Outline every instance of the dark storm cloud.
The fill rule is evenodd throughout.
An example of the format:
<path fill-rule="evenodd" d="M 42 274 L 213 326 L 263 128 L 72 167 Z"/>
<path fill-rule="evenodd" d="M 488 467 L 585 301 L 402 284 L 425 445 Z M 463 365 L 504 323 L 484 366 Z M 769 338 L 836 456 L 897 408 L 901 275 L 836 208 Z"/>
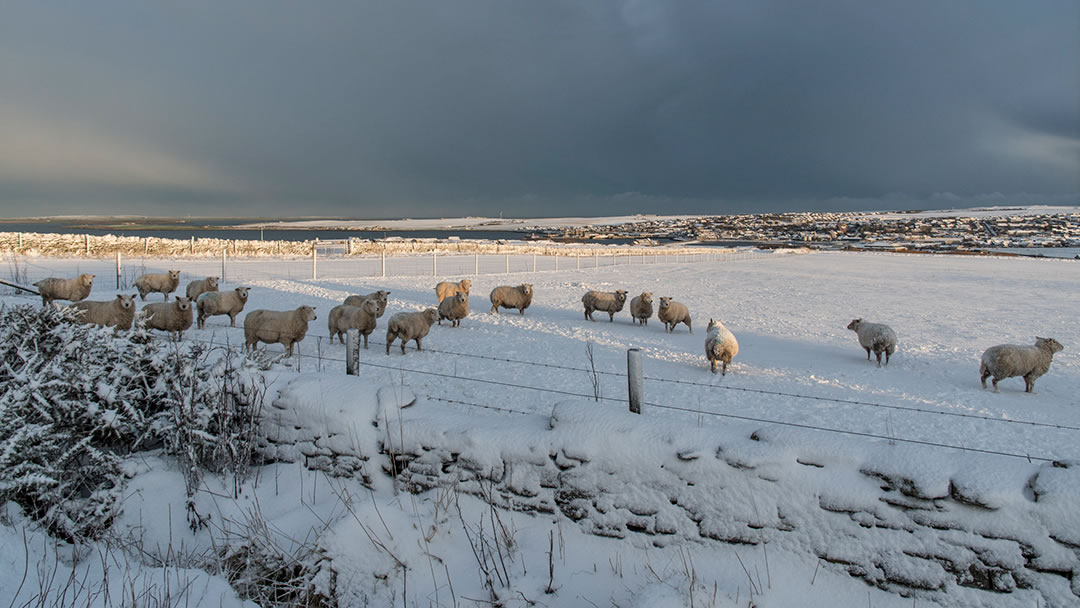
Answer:
<path fill-rule="evenodd" d="M 60 213 L 334 214 L 360 216 L 662 212 L 712 212 L 810 208 L 855 208 L 1031 202 L 1077 202 L 1080 178 L 1080 6 L 1073 2 L 652 2 L 474 2 L 211 3 L 172 6 L 103 2 L 57 6 L 41 3 L 7 9 L 0 31 L 0 195 L 5 215 Z"/>

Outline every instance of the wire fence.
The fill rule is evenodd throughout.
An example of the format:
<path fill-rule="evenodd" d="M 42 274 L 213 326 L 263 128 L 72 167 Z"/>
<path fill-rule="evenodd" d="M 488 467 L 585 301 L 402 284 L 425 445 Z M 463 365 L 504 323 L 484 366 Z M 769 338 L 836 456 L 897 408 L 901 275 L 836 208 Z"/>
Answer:
<path fill-rule="evenodd" d="M 1029 461 L 1053 462 L 1060 459 L 1048 456 L 952 444 L 913 437 L 906 437 L 753 416 L 702 408 L 693 408 L 666 403 L 646 401 L 644 405 L 662 410 L 693 414 L 842 435 L 990 455 L 1025 459 Z M 771 396 L 820 401 L 871 408 L 903 411 L 934 416 L 944 416 L 1011 425 L 1020 425 L 1066 431 L 1080 431 L 1080 427 L 1067 425 L 917 408 L 865 401 L 723 385 L 718 385 L 646 376 L 645 380 L 660 384 L 679 384 L 719 391 L 749 392 Z M 395 364 L 380 363 L 368 360 L 357 360 L 356 364 L 364 367 L 445 380 L 449 380 L 591 400 L 599 402 L 626 404 L 627 398 L 567 390 L 568 382 L 561 383 L 559 388 L 482 378 L 456 373 L 448 373 Z M 561 370 L 578 374 L 594 373 L 612 377 L 627 378 L 627 373 L 510 358 L 425 348 L 426 352 L 452 357 L 503 362 L 517 365 Z M 425 395 L 427 399 L 453 404 L 521 415 L 537 415 L 534 411 L 522 410 L 443 396 Z M 344 374 L 347 359 L 322 353 L 320 346 L 318 355 L 296 355 L 296 363 L 298 367 L 301 357 L 318 360 L 320 367 L 328 361 L 338 365 Z M 193 341 L 240 350 L 240 345 L 226 345 L 219 342 L 192 339 Z M 386 347 L 386 343 L 371 339 L 370 345 Z M 330 336 L 309 332 L 308 336 L 320 339 Z M 228 325 L 207 323 L 208 326 L 228 328 Z"/>

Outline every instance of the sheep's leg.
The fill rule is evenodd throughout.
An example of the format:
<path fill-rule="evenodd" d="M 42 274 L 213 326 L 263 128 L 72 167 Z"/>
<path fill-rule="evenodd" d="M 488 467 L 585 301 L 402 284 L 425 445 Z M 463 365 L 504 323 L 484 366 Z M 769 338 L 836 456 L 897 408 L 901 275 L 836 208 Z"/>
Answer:
<path fill-rule="evenodd" d="M 520 307 L 519 310 L 519 314 L 523 316 L 524 314 L 524 310 L 526 310 L 522 307 Z"/>
<path fill-rule="evenodd" d="M 368 335 L 370 334 L 363 334 L 364 342 L 364 349 L 368 349 Z"/>
<path fill-rule="evenodd" d="M 997 377 L 992 378 L 993 392 L 998 393 L 998 382 L 999 381 Z"/>
<path fill-rule="evenodd" d="M 494 303 L 493 303 L 489 314 L 496 314 L 497 312 L 497 305 Z"/>
<path fill-rule="evenodd" d="M 982 388 L 985 389 L 986 387 L 986 379 L 991 375 L 984 364 L 981 364 L 980 367 L 981 378 L 980 379 Z"/>
<path fill-rule="evenodd" d="M 609 311 L 609 322 L 613 322 L 614 314 L 614 313 Z"/>
<path fill-rule="evenodd" d="M 867 357 L 867 361 L 871 360 L 870 359 L 871 349 L 868 347 L 864 347 L 865 351 L 866 349 Z"/>
<path fill-rule="evenodd" d="M 689 319 L 684 323 L 687 325 L 689 333 L 692 333 L 692 327 L 691 322 Z"/>
<path fill-rule="evenodd" d="M 881 351 L 875 351 L 876 360 L 877 364 L 877 367 L 881 368 L 881 355 L 882 355 Z"/>
<path fill-rule="evenodd" d="M 230 313 L 230 327 L 235 327 L 235 319 L 236 313 Z"/>
<path fill-rule="evenodd" d="M 726 370 L 728 365 L 728 361 L 723 361 L 722 370 L 722 376 L 726 376 Z"/>
<path fill-rule="evenodd" d="M 1025 392 L 1029 393 L 1033 392 L 1034 383 L 1034 379 L 1029 375 L 1024 375 L 1025 387 Z"/>
<path fill-rule="evenodd" d="M 885 353 L 885 364 L 887 367 L 889 360 L 891 354 L 889 350 L 886 350 Z"/>
<path fill-rule="evenodd" d="M 422 351 L 421 338 L 417 337 L 415 340 L 417 347 L 417 351 Z"/>

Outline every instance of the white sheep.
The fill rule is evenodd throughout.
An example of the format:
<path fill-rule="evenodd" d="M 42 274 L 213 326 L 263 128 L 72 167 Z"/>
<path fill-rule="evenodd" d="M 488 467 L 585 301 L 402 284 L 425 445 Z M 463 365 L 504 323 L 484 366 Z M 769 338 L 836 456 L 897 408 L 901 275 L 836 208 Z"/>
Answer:
<path fill-rule="evenodd" d="M 406 353 L 406 345 L 408 341 L 415 339 L 418 351 L 422 350 L 421 341 L 428 333 L 431 327 L 438 319 L 438 310 L 434 308 L 429 308 L 421 312 L 403 312 L 397 313 L 390 318 L 387 328 L 386 345 L 386 352 L 389 356 L 390 347 L 394 340 L 400 338 L 402 355 Z"/>
<path fill-rule="evenodd" d="M 722 375 L 726 375 L 726 370 L 728 366 L 739 351 L 739 345 L 734 335 L 719 321 L 710 318 L 707 328 L 707 334 L 705 340 L 705 355 L 710 363 L 712 372 L 717 373 L 717 361 L 722 362 Z"/>
<path fill-rule="evenodd" d="M 333 307 L 328 316 L 328 326 L 330 337 L 330 343 L 333 345 L 335 334 L 341 343 L 345 344 L 345 333 L 350 329 L 358 329 L 364 340 L 364 349 L 368 348 L 368 337 L 376 327 L 376 321 L 380 307 L 377 299 L 364 300 L 361 306 L 340 305 Z"/>
<path fill-rule="evenodd" d="M 238 287 L 231 291 L 219 292 L 208 292 L 201 294 L 197 302 L 198 318 L 198 329 L 204 329 L 206 318 L 217 315 L 230 315 L 230 327 L 235 327 L 235 318 L 243 309 L 248 299 L 250 287 Z"/>
<path fill-rule="evenodd" d="M 603 292 L 591 290 L 582 297 L 585 317 L 588 320 L 594 321 L 592 314 L 595 311 L 609 312 L 609 322 L 613 322 L 614 314 L 622 310 L 626 300 L 627 290 L 617 290 L 614 292 Z"/>
<path fill-rule="evenodd" d="M 439 304 L 445 299 L 457 293 L 463 293 L 467 295 L 470 293 L 471 283 L 470 279 L 464 279 L 457 283 L 444 281 L 439 283 L 435 286 L 435 290 Z"/>
<path fill-rule="evenodd" d="M 451 327 L 456 327 L 460 326 L 460 320 L 468 315 L 469 307 L 469 297 L 467 293 L 459 291 L 455 294 L 442 300 L 438 306 L 439 319 L 438 322 L 440 326 L 443 319 L 449 319 L 452 323 Z"/>
<path fill-rule="evenodd" d="M 362 306 L 363 302 L 369 299 L 378 300 L 379 306 L 377 317 L 382 317 L 386 309 L 388 302 L 388 296 L 391 292 L 389 291 L 379 290 L 371 294 L 353 295 L 348 296 L 343 302 L 344 305 L 358 307 Z"/>
<path fill-rule="evenodd" d="M 190 282 L 186 288 L 186 296 L 193 302 L 197 302 L 198 298 L 202 293 L 218 291 L 218 286 L 219 278 L 215 276 L 211 276 L 203 279 Z"/>
<path fill-rule="evenodd" d="M 1063 345 L 1051 338 L 1036 337 L 1034 346 L 1006 344 L 993 346 L 987 349 L 982 355 L 980 369 L 982 387 L 986 389 L 986 379 L 991 376 L 994 392 L 998 392 L 998 382 L 1005 378 L 1021 376 L 1025 379 L 1025 392 L 1033 392 L 1035 380 L 1048 371 L 1054 354 L 1063 350 Z"/>
<path fill-rule="evenodd" d="M 305 305 L 291 311 L 276 311 L 261 309 L 252 311 L 246 315 L 244 321 L 245 351 L 254 350 L 260 341 L 267 344 L 280 343 L 287 348 L 289 357 L 293 354 L 293 345 L 304 339 L 309 322 L 317 319 L 314 307 Z"/>
<path fill-rule="evenodd" d="M 191 327 L 193 321 L 192 304 L 191 299 L 183 296 L 179 296 L 172 302 L 152 303 L 145 306 L 142 311 L 146 321 L 146 327 L 175 333 L 177 339 L 181 338 L 183 331 Z"/>
<path fill-rule="evenodd" d="M 881 368 L 881 354 L 885 353 L 885 364 L 888 364 L 890 356 L 895 353 L 897 346 L 897 337 L 892 328 L 884 324 L 867 322 L 861 319 L 853 319 L 846 329 L 856 331 L 860 345 L 867 351 L 867 358 L 869 362 L 871 350 L 876 355 L 877 365 Z"/>
<path fill-rule="evenodd" d="M 129 295 L 117 295 L 115 299 L 107 301 L 89 301 L 85 300 L 71 304 L 72 308 L 83 311 L 79 318 L 80 322 L 87 324 L 95 324 L 101 326 L 111 326 L 118 330 L 127 330 L 131 328 L 136 308 L 134 301 L 135 294 Z"/>
<path fill-rule="evenodd" d="M 534 293 L 532 284 L 523 283 L 517 286 L 498 286 L 491 291 L 489 298 L 492 304 L 491 313 L 497 313 L 499 308 L 515 308 L 519 310 L 519 314 L 523 315 L 525 310 L 531 305 L 532 298 Z"/>
<path fill-rule="evenodd" d="M 635 322 L 643 325 L 647 325 L 648 320 L 653 314 L 653 292 L 644 292 L 638 296 L 636 296 L 631 300 L 630 307 L 630 313 Z"/>
<path fill-rule="evenodd" d="M 176 290 L 180 280 L 180 270 L 170 270 L 166 273 L 158 274 L 145 274 L 141 275 L 135 279 L 134 284 L 139 293 L 141 299 L 145 301 L 147 294 L 155 292 L 163 293 L 167 302 L 169 294 Z"/>
<path fill-rule="evenodd" d="M 95 274 L 82 274 L 75 278 L 68 279 L 49 277 L 32 284 L 38 288 L 44 306 L 49 306 L 55 300 L 67 300 L 73 302 L 84 300 L 90 294 Z"/>
<path fill-rule="evenodd" d="M 692 334 L 691 318 L 687 307 L 683 304 L 675 301 L 670 297 L 661 297 L 659 306 L 657 312 L 658 319 L 664 323 L 666 331 L 673 333 L 678 323 L 684 323 Z"/>

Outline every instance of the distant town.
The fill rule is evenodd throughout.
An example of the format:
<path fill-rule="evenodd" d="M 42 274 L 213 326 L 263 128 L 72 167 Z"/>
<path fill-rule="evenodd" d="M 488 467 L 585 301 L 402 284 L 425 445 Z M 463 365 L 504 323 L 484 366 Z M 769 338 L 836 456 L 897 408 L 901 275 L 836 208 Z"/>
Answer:
<path fill-rule="evenodd" d="M 649 244 L 660 241 L 739 242 L 782 245 L 798 244 L 823 248 L 841 248 L 942 251 L 978 250 L 1010 248 L 1080 247 L 1080 213 L 1063 213 L 1038 215 L 928 216 L 918 212 L 860 213 L 807 213 L 796 213 L 707 216 L 692 218 L 650 218 L 644 215 L 641 220 L 613 225 L 590 225 L 552 228 L 548 227 L 522 228 L 541 238 L 564 239 L 637 239 L 638 244 Z"/>

